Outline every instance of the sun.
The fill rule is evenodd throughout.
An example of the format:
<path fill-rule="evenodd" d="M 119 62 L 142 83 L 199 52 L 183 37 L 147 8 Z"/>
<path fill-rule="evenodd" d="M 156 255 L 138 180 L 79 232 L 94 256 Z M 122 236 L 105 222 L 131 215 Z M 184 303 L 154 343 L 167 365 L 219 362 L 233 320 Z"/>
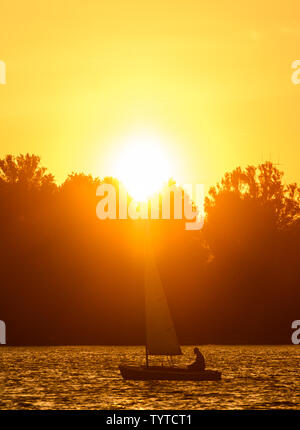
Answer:
<path fill-rule="evenodd" d="M 171 160 L 165 152 L 165 146 L 161 139 L 157 136 L 144 133 L 128 137 L 123 143 L 123 146 L 115 161 L 114 174 L 124 185 L 131 196 L 137 201 L 145 201 L 155 193 L 159 191 L 172 175 Z"/>

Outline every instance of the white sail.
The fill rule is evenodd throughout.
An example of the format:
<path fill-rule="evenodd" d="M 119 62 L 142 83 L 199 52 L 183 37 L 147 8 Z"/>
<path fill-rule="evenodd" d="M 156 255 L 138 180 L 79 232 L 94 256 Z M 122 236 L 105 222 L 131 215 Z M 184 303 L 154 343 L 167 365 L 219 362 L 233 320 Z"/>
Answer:
<path fill-rule="evenodd" d="M 149 355 L 177 355 L 182 354 L 173 323 L 170 313 L 157 267 L 155 261 L 154 254 L 148 241 L 146 253 L 145 282 L 145 303 L 146 325 L 146 333 L 147 351 Z"/>

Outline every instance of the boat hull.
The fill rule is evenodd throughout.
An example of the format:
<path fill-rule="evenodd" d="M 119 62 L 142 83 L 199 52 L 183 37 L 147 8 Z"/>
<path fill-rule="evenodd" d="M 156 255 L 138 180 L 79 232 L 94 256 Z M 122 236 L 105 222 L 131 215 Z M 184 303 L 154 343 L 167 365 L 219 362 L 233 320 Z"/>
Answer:
<path fill-rule="evenodd" d="M 221 380 L 221 372 L 213 370 L 207 370 L 199 371 L 191 370 L 183 368 L 169 367 L 151 366 L 148 367 L 144 366 L 134 366 L 120 365 L 119 367 L 122 377 L 126 380 L 173 380 L 200 381 L 204 381 Z"/>

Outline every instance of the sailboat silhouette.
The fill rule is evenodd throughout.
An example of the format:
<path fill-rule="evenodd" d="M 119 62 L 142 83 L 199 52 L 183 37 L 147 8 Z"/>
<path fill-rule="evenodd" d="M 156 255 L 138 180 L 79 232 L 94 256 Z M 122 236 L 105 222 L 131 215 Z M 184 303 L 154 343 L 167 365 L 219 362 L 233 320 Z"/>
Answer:
<path fill-rule="evenodd" d="M 118 366 L 124 379 L 141 380 L 216 380 L 221 379 L 221 372 L 213 370 L 192 370 L 185 368 L 178 367 L 154 366 L 149 366 L 149 355 L 170 356 L 181 355 L 182 353 L 177 337 L 158 270 L 150 240 L 149 226 L 148 224 L 145 252 L 145 315 L 146 325 L 146 365 L 138 366 L 122 365 Z"/>

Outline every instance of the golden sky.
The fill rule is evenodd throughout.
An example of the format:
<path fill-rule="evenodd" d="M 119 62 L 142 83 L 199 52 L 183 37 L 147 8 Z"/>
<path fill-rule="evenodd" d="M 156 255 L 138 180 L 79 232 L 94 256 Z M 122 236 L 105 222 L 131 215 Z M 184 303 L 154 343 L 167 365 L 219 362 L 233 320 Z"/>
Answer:
<path fill-rule="evenodd" d="M 7 68 L 7 85 L 0 85 L 0 156 L 29 152 L 40 155 L 43 163 L 60 182 L 72 171 L 83 171 L 101 177 L 111 174 L 110 160 L 117 155 L 122 142 L 136 128 L 156 133 L 163 136 L 165 151 L 177 160 L 174 175 L 179 182 L 213 184 L 223 176 L 224 172 L 239 165 L 256 164 L 267 159 L 282 163 L 288 181 L 300 181 L 299 163 L 300 149 L 299 141 L 300 87 L 291 82 L 292 62 L 300 57 L 300 3 L 295 0 L 202 1 L 198 0 L 25 0 L 7 0 L 0 3 L 0 60 L 5 61 Z"/>

